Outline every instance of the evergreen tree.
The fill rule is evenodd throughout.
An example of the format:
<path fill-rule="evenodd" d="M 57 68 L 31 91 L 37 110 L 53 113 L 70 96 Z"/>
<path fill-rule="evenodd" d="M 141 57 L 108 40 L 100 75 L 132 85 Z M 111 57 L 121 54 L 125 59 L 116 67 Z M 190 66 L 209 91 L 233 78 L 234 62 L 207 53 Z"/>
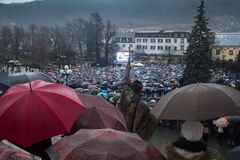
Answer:
<path fill-rule="evenodd" d="M 211 52 L 211 47 L 213 43 L 213 34 L 209 31 L 211 30 L 207 27 L 208 23 L 208 19 L 205 16 L 204 5 L 204 1 L 201 1 L 201 5 L 199 6 L 197 11 L 198 15 L 194 18 L 196 19 L 195 24 L 192 28 L 192 32 L 190 36 L 190 42 L 187 50 L 185 54 L 186 54 L 186 60 L 185 58 L 186 67 L 183 74 L 183 84 L 186 85 L 196 83 L 198 82 L 205 83 L 209 82 L 211 78 L 212 57 Z"/>

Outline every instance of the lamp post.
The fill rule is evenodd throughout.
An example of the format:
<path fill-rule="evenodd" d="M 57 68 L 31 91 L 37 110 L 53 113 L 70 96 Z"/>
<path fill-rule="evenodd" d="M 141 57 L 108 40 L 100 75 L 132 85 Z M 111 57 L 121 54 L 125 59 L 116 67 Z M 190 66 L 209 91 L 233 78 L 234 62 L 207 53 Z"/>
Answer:
<path fill-rule="evenodd" d="M 67 64 L 66 66 L 65 64 L 64 69 L 61 69 L 60 72 L 62 75 L 62 76 L 66 76 L 65 77 L 66 86 L 68 86 L 68 79 L 69 75 L 73 74 L 72 73 L 72 71 Z"/>

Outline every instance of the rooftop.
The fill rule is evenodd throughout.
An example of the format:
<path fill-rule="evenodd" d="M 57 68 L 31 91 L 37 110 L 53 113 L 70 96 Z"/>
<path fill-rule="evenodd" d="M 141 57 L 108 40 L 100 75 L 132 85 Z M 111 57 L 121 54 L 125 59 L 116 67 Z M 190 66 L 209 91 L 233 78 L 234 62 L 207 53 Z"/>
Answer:
<path fill-rule="evenodd" d="M 220 46 L 240 46 L 240 32 L 238 33 L 216 33 L 215 36 L 215 45 Z"/>

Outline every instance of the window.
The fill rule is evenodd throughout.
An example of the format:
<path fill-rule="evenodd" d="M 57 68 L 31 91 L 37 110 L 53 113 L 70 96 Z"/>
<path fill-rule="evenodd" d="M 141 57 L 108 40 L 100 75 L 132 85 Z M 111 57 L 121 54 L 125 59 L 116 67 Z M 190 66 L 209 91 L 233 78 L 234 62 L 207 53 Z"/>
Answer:
<path fill-rule="evenodd" d="M 185 43 L 183 38 L 182 40 L 181 38 L 181 44 L 184 44 Z"/>
<path fill-rule="evenodd" d="M 127 45 L 123 44 L 122 47 L 125 48 L 126 46 Z"/>
<path fill-rule="evenodd" d="M 141 50 L 141 45 L 137 45 L 136 48 L 137 50 Z"/>
<path fill-rule="evenodd" d="M 158 43 L 163 43 L 163 39 L 158 39 Z"/>
<path fill-rule="evenodd" d="M 171 39 L 165 39 L 165 43 L 171 43 Z"/>
<path fill-rule="evenodd" d="M 177 43 L 177 39 L 174 39 L 174 43 Z"/>
<path fill-rule="evenodd" d="M 118 36 L 116 39 L 116 42 L 120 42 L 120 38 Z"/>
<path fill-rule="evenodd" d="M 146 46 L 142 46 L 143 51 L 144 50 L 147 50 L 147 46 L 145 45 Z"/>
<path fill-rule="evenodd" d="M 149 41 L 147 39 L 143 39 L 143 43 L 147 43 Z"/>
<path fill-rule="evenodd" d="M 165 46 L 165 50 L 171 50 L 171 47 L 169 46 Z"/>
<path fill-rule="evenodd" d="M 132 38 L 128 38 L 128 42 L 131 43 L 133 42 L 133 39 Z"/>
<path fill-rule="evenodd" d="M 151 39 L 151 43 L 155 43 L 156 42 L 155 39 Z"/>
<path fill-rule="evenodd" d="M 157 48 L 155 46 L 151 46 L 150 48 L 151 50 L 155 50 Z"/>
<path fill-rule="evenodd" d="M 141 42 L 141 39 L 137 39 L 137 42 Z"/>
<path fill-rule="evenodd" d="M 132 43 L 130 46 L 129 44 L 129 48 L 133 48 L 133 47 Z"/>
<path fill-rule="evenodd" d="M 184 51 L 184 45 L 181 45 L 180 48 L 181 51 Z"/>
<path fill-rule="evenodd" d="M 127 38 L 122 38 L 122 42 L 125 43 L 127 42 Z"/>
<path fill-rule="evenodd" d="M 188 37 L 187 42 L 188 43 L 190 43 L 190 39 Z"/>
<path fill-rule="evenodd" d="M 174 51 L 177 51 L 177 46 L 174 46 Z"/>
<path fill-rule="evenodd" d="M 233 50 L 229 50 L 229 55 L 232 56 L 233 54 Z"/>
<path fill-rule="evenodd" d="M 158 46 L 158 50 L 163 50 L 163 46 Z"/>
<path fill-rule="evenodd" d="M 216 55 L 220 55 L 221 50 L 219 49 L 216 50 Z"/>

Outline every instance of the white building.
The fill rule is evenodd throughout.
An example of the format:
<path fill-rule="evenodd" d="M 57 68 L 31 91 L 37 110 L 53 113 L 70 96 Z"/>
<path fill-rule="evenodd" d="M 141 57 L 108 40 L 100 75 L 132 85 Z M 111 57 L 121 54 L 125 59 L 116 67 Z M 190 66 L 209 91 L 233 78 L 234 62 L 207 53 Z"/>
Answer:
<path fill-rule="evenodd" d="M 135 33 L 132 31 L 126 31 L 122 32 L 118 32 L 115 37 L 115 41 L 118 45 L 119 49 L 119 51 L 126 52 L 124 51 L 129 51 L 129 47 L 132 50 L 134 50 L 135 46 Z"/>
<path fill-rule="evenodd" d="M 185 53 L 188 46 L 188 44 L 189 32 L 177 31 L 161 31 L 157 32 L 157 31 L 147 31 L 142 32 L 125 32 L 117 33 L 115 39 L 120 51 L 128 51 L 130 47 L 130 49 L 137 53 L 145 53 L 151 55 L 162 55 L 166 54 L 179 55 L 183 55 L 184 51 Z"/>
<path fill-rule="evenodd" d="M 168 31 L 167 31 L 162 31 L 158 32 L 139 32 L 135 33 L 135 52 L 139 52 L 137 51 L 143 52 L 143 50 L 146 54 L 155 55 L 162 55 L 166 54 L 179 55 L 183 55 L 183 54 L 186 50 L 188 46 L 188 44 L 189 32 Z"/>

